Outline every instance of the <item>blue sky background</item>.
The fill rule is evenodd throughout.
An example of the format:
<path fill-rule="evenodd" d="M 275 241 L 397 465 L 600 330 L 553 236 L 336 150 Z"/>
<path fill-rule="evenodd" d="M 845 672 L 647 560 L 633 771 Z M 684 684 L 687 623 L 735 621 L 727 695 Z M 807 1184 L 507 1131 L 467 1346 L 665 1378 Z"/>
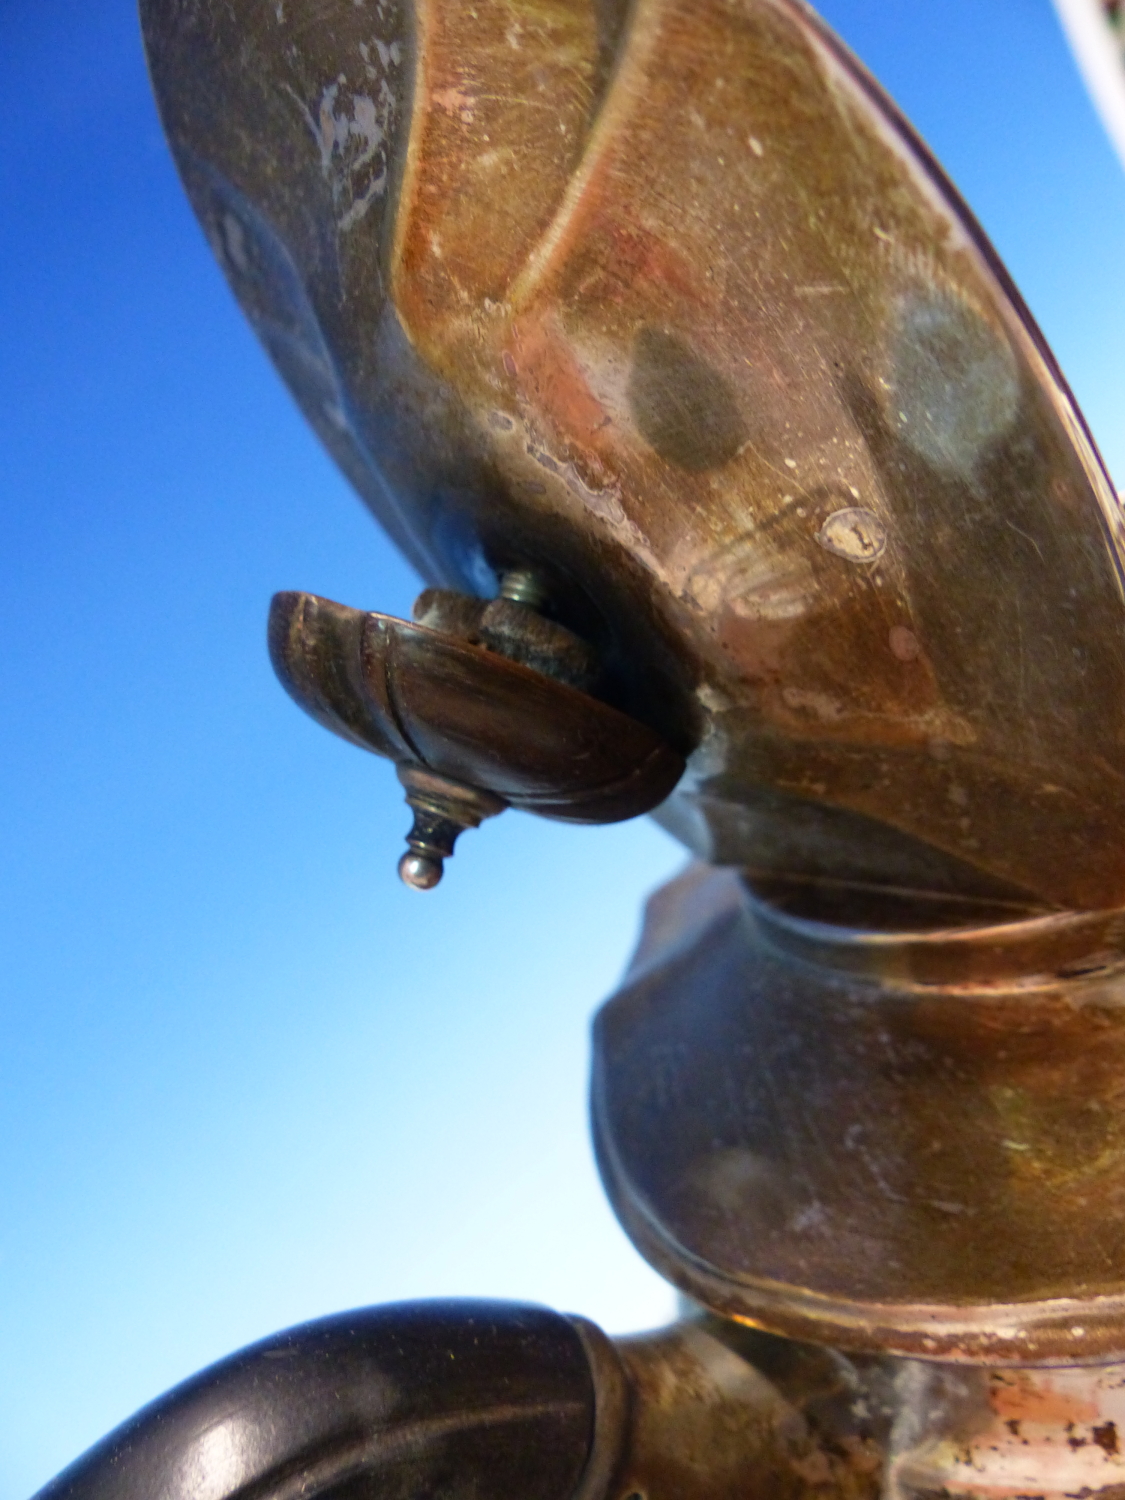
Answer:
<path fill-rule="evenodd" d="M 679 850 L 648 822 L 591 833 L 508 815 L 465 841 L 440 892 L 424 899 L 402 890 L 393 873 L 407 819 L 391 770 L 316 729 L 273 682 L 262 639 L 269 595 L 287 586 L 405 614 L 417 585 L 318 449 L 241 320 L 181 195 L 154 116 L 129 0 L 0 0 L 0 329 L 0 564 L 8 630 L 0 674 L 0 1500 L 21 1500 L 110 1426 L 199 1366 L 279 1326 L 358 1303 L 432 1294 L 494 1294 L 543 1300 L 626 1330 L 667 1316 L 672 1295 L 632 1252 L 603 1203 L 585 1140 L 587 1017 L 615 981 L 634 939 L 642 895 L 680 864 Z M 915 120 L 985 223 L 1059 355 L 1113 469 L 1125 474 L 1124 179 L 1083 93 L 1047 0 L 829 0 L 823 10 Z"/>

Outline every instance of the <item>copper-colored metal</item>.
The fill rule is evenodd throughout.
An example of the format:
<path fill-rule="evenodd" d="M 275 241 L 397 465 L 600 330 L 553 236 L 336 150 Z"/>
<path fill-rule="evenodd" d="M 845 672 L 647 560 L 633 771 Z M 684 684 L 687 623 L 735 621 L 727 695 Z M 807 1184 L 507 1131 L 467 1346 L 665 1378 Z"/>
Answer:
<path fill-rule="evenodd" d="M 487 595 L 504 569 L 529 566 L 548 581 L 562 621 L 595 645 L 608 670 L 611 701 L 694 755 L 665 821 L 703 857 L 794 878 L 957 893 L 1026 910 L 1125 903 L 1125 628 L 1117 500 L 1052 358 L 978 228 L 921 145 L 854 59 L 794 0 L 641 0 L 633 7 L 566 0 L 425 1 L 304 9 L 245 0 L 144 0 L 142 10 L 155 88 L 185 182 L 233 287 L 306 412 L 375 512 L 431 581 Z"/>
<path fill-rule="evenodd" d="M 659 894 L 633 972 L 599 1018 L 596 1031 L 592 1118 L 603 1178 L 618 1215 L 643 1252 L 670 1279 L 711 1308 L 788 1336 L 925 1357 L 997 1363 L 1122 1357 L 1125 1350 L 1125 916 L 1120 912 L 1049 917 L 991 927 L 893 933 L 843 929 L 788 916 L 753 899 L 734 874 L 695 869 Z"/>
<path fill-rule="evenodd" d="M 655 1332 L 616 1341 L 631 1390 L 630 1420 L 614 1482 L 604 1499 L 636 1495 L 693 1500 L 743 1500 L 750 1494 L 793 1500 L 815 1494 L 839 1500 L 880 1500 L 887 1472 L 888 1441 L 896 1410 L 892 1361 L 853 1360 L 832 1351 L 770 1338 L 716 1319 L 696 1316 Z"/>
<path fill-rule="evenodd" d="M 619 1347 L 631 1409 L 611 1376 L 616 1478 L 598 1471 L 603 1496 L 681 1494 L 1081 1496 L 1120 1490 L 1116 1364 L 1054 1376 L 1045 1366 L 1125 1359 L 1125 593 L 1120 505 L 1057 367 L 991 248 L 925 149 L 868 76 L 799 0 L 392 0 L 263 6 L 256 0 L 141 0 L 154 83 L 185 184 L 235 291 L 309 418 L 370 506 L 429 581 L 412 625 L 300 595 L 278 596 L 270 632 L 275 665 L 298 702 L 339 734 L 398 761 L 418 815 L 405 874 L 432 885 L 459 829 L 505 804 L 595 822 L 651 809 L 706 862 L 654 900 L 634 968 L 597 1022 L 593 1108 L 598 1157 L 615 1210 L 644 1254 L 690 1296 L 721 1315 Z M 771 1334 L 858 1351 L 819 1353 Z"/>
<path fill-rule="evenodd" d="M 353 743 L 390 758 L 407 771 L 406 782 L 417 817 L 402 877 L 422 890 L 435 885 L 458 832 L 509 806 L 576 823 L 611 823 L 649 811 L 668 795 L 684 770 L 682 760 L 651 729 L 567 683 L 452 632 L 346 607 L 308 594 L 277 594 L 271 607 L 269 641 L 275 670 L 292 697 L 316 720 Z M 523 606 L 502 599 L 482 610 L 465 609 L 465 601 L 425 601 L 423 607 L 450 625 L 470 623 L 488 638 L 487 614 L 492 611 L 493 638 L 505 644 L 515 627 L 496 607 L 519 613 Z M 546 632 L 516 644 L 537 660 L 548 656 L 556 640 Z"/>
<path fill-rule="evenodd" d="M 615 1482 L 604 1496 L 675 1496 L 679 1500 L 742 1500 L 747 1495 L 831 1497 L 835 1500 L 933 1500 L 936 1496 L 1005 1500 L 1120 1499 L 1125 1473 L 1125 1365 L 1115 1364 L 1086 1369 L 957 1367 L 921 1361 L 853 1356 L 775 1338 L 710 1317 L 692 1317 L 661 1331 L 616 1342 L 631 1388 L 631 1417 Z"/>

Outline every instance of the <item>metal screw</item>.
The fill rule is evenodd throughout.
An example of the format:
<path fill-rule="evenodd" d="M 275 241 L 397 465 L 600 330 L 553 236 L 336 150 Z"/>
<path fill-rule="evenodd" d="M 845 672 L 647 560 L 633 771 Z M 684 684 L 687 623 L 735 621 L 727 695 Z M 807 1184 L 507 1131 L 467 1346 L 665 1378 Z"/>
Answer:
<path fill-rule="evenodd" d="M 533 610 L 540 610 L 547 600 L 548 592 L 539 575 L 529 567 L 519 567 L 505 571 L 500 582 L 499 597 L 525 606 Z"/>

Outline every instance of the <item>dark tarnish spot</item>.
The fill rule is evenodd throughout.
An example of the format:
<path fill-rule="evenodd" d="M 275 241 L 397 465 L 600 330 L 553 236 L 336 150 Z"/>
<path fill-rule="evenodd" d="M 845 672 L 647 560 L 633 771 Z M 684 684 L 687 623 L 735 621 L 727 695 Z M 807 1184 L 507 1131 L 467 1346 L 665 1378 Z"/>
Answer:
<path fill-rule="evenodd" d="M 1109 1456 L 1117 1455 L 1120 1450 L 1115 1422 L 1111 1420 L 1092 1428 L 1092 1439 Z"/>
<path fill-rule="evenodd" d="M 644 326 L 636 336 L 627 393 L 634 422 L 644 438 L 659 455 L 675 465 L 693 472 L 720 466 L 733 458 L 747 434 L 726 380 L 678 335 L 660 327 Z"/>

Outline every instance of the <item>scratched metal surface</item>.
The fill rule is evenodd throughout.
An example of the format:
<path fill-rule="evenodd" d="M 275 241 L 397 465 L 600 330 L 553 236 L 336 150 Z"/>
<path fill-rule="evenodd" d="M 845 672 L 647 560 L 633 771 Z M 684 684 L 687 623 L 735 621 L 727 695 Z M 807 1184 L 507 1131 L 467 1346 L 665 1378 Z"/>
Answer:
<path fill-rule="evenodd" d="M 1125 904 L 1125 645 L 1117 499 L 1052 360 L 981 235 L 934 164 L 864 72 L 795 0 L 640 0 L 635 6 L 539 0 L 354 4 L 327 0 L 301 7 L 236 0 L 142 0 L 155 88 L 185 182 L 234 289 L 304 410 L 379 518 L 430 580 L 487 593 L 500 566 L 529 562 L 551 578 L 565 620 L 602 650 L 614 702 L 693 754 L 664 822 L 700 854 L 774 876 L 946 893 L 1016 911 Z"/>
<path fill-rule="evenodd" d="M 653 897 L 634 968 L 595 1022 L 592 1100 L 594 1134 L 603 1180 L 616 1212 L 638 1247 L 669 1279 L 706 1306 L 788 1337 L 925 1358 L 1004 1364 L 1105 1360 L 1125 1354 L 1125 929 L 1119 916 L 1053 916 L 989 929 L 908 935 L 846 933 L 783 915 L 747 898 L 735 873 L 695 867 Z"/>

